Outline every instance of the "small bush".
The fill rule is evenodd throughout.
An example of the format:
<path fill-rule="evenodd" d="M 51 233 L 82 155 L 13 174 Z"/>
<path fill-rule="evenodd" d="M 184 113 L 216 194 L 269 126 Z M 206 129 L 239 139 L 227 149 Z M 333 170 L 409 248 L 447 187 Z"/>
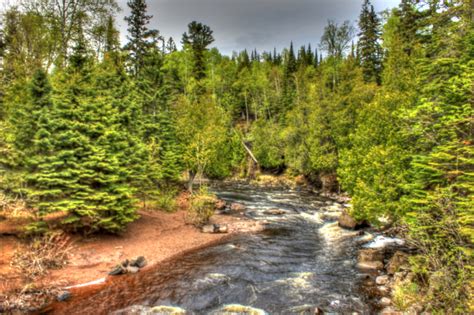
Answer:
<path fill-rule="evenodd" d="M 177 205 L 176 198 L 178 194 L 178 189 L 175 187 L 164 187 L 159 190 L 152 193 L 147 194 L 146 196 L 142 196 L 142 209 L 147 210 L 159 210 L 169 212 L 173 212 L 177 209 Z"/>
<path fill-rule="evenodd" d="M 395 287 L 393 294 L 394 303 L 399 310 L 404 311 L 408 309 L 412 305 L 421 302 L 420 292 L 419 287 L 416 283 L 412 282 L 403 282 Z"/>
<path fill-rule="evenodd" d="M 188 223 L 193 224 L 198 226 L 207 223 L 209 219 L 214 213 L 215 209 L 216 197 L 208 192 L 207 188 L 201 188 L 198 193 L 191 196 L 190 205 L 187 215 L 186 219 Z"/>

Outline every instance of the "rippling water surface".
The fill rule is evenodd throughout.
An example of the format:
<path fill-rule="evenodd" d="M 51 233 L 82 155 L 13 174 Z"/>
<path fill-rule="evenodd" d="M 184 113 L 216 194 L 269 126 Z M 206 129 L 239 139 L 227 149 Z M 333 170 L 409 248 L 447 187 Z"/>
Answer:
<path fill-rule="evenodd" d="M 354 233 L 340 229 L 331 217 L 341 206 L 312 194 L 281 189 L 267 189 L 235 184 L 229 185 L 222 184 L 211 188 L 219 197 L 227 201 L 245 204 L 247 208 L 246 215 L 255 219 L 267 221 L 267 229 L 259 233 L 234 237 L 221 244 L 192 253 L 172 262 L 167 263 L 145 273 L 141 273 L 124 283 L 119 282 L 87 298 L 82 306 L 84 311 L 95 308 L 97 312 L 114 311 L 134 305 L 154 306 L 165 305 L 181 307 L 191 314 L 207 314 L 219 311 L 224 305 L 237 304 L 260 309 L 269 314 L 308 314 L 312 308 L 317 306 L 325 311 L 344 314 L 354 312 L 366 314 L 373 311 L 364 300 L 358 284 L 358 273 L 355 267 L 356 247 Z M 285 210 L 284 214 L 268 215 L 269 208 Z"/>

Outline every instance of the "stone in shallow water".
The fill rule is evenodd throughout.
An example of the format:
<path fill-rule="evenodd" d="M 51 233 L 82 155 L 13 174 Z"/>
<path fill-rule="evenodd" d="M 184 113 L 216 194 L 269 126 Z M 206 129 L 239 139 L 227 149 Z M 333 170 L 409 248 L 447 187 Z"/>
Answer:
<path fill-rule="evenodd" d="M 383 262 L 384 258 L 384 252 L 380 250 L 374 249 L 363 249 L 359 251 L 358 257 L 358 261 L 361 262 L 375 262 L 373 261 Z"/>
<path fill-rule="evenodd" d="M 375 262 L 361 262 L 356 265 L 357 267 L 358 268 L 364 270 L 382 270 L 384 267 L 383 263 L 378 261 L 373 261 Z"/>

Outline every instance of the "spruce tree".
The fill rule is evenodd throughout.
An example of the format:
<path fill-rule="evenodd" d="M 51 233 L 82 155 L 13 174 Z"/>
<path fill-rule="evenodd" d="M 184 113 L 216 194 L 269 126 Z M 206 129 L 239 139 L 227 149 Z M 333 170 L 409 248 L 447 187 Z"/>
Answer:
<path fill-rule="evenodd" d="M 380 21 L 374 10 L 373 6 L 370 2 L 370 0 L 364 0 L 359 20 L 359 27 L 360 31 L 359 35 L 358 48 L 360 53 L 359 56 L 364 76 L 364 80 L 367 82 L 375 82 L 380 84 L 381 82 L 382 50 L 379 42 L 380 40 Z"/>
<path fill-rule="evenodd" d="M 93 80 L 94 75 L 93 64 L 86 52 L 83 43 L 79 42 L 74 49 L 69 68 L 65 72 L 60 74 L 58 85 L 51 106 L 43 106 L 39 120 L 39 128 L 34 137 L 35 141 L 34 148 L 29 161 L 30 169 L 28 178 L 32 205 L 38 209 L 40 216 L 61 212 L 65 217 L 62 223 L 70 228 L 91 231 L 104 230 L 112 232 L 119 232 L 130 222 L 136 218 L 133 195 L 133 190 L 128 183 L 130 171 L 121 161 L 122 153 L 127 147 L 123 134 L 125 131 L 120 128 L 118 111 L 114 104 L 113 99 L 97 90 Z M 44 85 L 31 90 L 45 90 Z M 32 98 L 38 97 L 33 93 Z"/>
<path fill-rule="evenodd" d="M 131 10 L 130 16 L 124 18 L 128 24 L 128 33 L 127 38 L 129 42 L 125 45 L 124 49 L 129 51 L 131 66 L 131 71 L 134 76 L 138 76 L 144 66 L 145 60 L 150 49 L 157 46 L 158 41 L 160 37 L 158 30 L 149 29 L 147 25 L 149 24 L 152 17 L 151 15 L 147 15 L 147 5 L 145 0 L 129 0 L 127 4 Z"/>
<path fill-rule="evenodd" d="M 168 53 L 172 53 L 177 51 L 176 43 L 175 43 L 173 38 L 171 37 L 170 37 L 167 42 L 166 47 L 166 52 Z"/>
<path fill-rule="evenodd" d="M 194 61 L 194 66 L 193 73 L 196 80 L 199 81 L 206 76 L 205 72 L 206 68 L 205 53 L 208 49 L 209 45 L 214 42 L 213 32 L 210 27 L 199 22 L 193 21 L 188 26 L 188 32 L 183 34 L 182 40 L 183 44 L 189 46 L 193 53 Z"/>

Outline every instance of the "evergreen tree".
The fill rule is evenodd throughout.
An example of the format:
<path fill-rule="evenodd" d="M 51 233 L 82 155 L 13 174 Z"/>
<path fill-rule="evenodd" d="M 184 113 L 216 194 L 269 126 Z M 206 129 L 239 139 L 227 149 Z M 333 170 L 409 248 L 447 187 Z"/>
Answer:
<path fill-rule="evenodd" d="M 379 41 L 380 41 L 380 21 L 374 10 L 373 6 L 370 2 L 370 0 L 365 0 L 363 4 L 359 20 L 359 27 L 360 31 L 359 35 L 358 48 L 360 53 L 359 56 L 364 75 L 364 80 L 367 82 L 375 82 L 379 84 L 381 83 L 381 75 L 380 77 L 382 63 L 381 48 Z"/>
<path fill-rule="evenodd" d="M 206 25 L 193 21 L 188 26 L 188 32 L 183 34 L 183 38 L 182 40 L 183 44 L 189 46 L 193 53 L 194 59 L 194 67 L 193 72 L 195 78 L 198 82 L 206 76 L 205 72 L 206 68 L 205 52 L 207 51 L 209 45 L 214 42 L 213 31 Z"/>
<path fill-rule="evenodd" d="M 167 42 L 166 47 L 167 54 L 168 53 L 172 53 L 177 51 L 177 48 L 173 38 L 171 37 L 170 37 Z"/>
<path fill-rule="evenodd" d="M 118 232 L 136 218 L 133 196 L 133 191 L 127 183 L 130 171 L 121 164 L 120 155 L 125 145 L 120 134 L 123 132 L 117 123 L 118 113 L 111 98 L 98 95 L 91 81 L 93 76 L 92 65 L 79 42 L 71 59 L 71 67 L 63 74 L 58 87 L 58 92 L 55 96 L 51 106 L 43 106 L 39 120 L 39 127 L 35 137 L 34 151 L 29 158 L 30 172 L 28 178 L 30 185 L 30 196 L 32 203 L 39 211 L 40 216 L 57 212 L 62 212 L 66 216 L 62 223 L 73 228 L 79 228 L 91 231 L 102 230 Z M 32 92 L 32 98 L 49 105 L 46 94 Z M 44 81 L 35 81 L 33 91 L 47 90 Z"/>
<path fill-rule="evenodd" d="M 124 18 L 128 24 L 128 33 L 127 38 L 129 42 L 123 47 L 130 52 L 131 71 L 134 76 L 138 76 L 144 66 L 145 60 L 151 48 L 156 47 L 159 39 L 159 33 L 157 30 L 149 29 L 147 25 L 148 25 L 152 17 L 151 15 L 147 15 L 147 5 L 145 0 L 129 0 L 127 3 L 131 11 L 130 16 Z"/>

